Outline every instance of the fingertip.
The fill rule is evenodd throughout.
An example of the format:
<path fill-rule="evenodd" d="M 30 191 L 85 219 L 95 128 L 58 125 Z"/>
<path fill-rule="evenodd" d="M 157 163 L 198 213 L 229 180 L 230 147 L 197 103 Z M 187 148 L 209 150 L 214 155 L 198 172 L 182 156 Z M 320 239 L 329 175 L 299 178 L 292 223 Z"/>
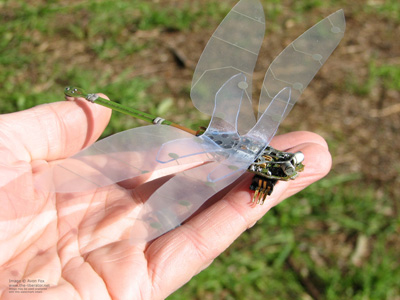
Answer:
<path fill-rule="evenodd" d="M 327 149 L 328 149 L 328 145 L 326 141 L 323 137 L 316 133 L 308 131 L 296 131 L 276 136 L 275 136 L 271 142 L 271 145 L 276 148 L 283 150 L 284 149 L 288 149 L 300 144 L 308 143 L 312 143 L 317 144 Z"/>
<path fill-rule="evenodd" d="M 294 152 L 301 151 L 304 155 L 304 160 L 303 164 L 307 167 L 309 173 L 314 173 L 319 176 L 324 177 L 330 171 L 332 164 L 332 157 L 328 149 L 325 145 L 321 145 L 320 143 L 312 141 L 297 145 L 289 149 L 290 152 Z"/>
<path fill-rule="evenodd" d="M 96 104 L 86 100 L 87 99 L 78 98 L 75 102 L 83 111 L 85 115 L 83 117 L 87 120 L 81 120 L 80 123 L 75 125 L 79 126 L 83 126 L 86 133 L 86 137 L 78 151 L 90 145 L 96 141 L 100 136 L 109 122 L 112 112 L 112 110 L 103 106 Z M 109 100 L 107 96 L 101 93 L 96 93 L 100 97 Z M 86 123 L 81 123 L 84 121 Z"/>
<path fill-rule="evenodd" d="M 102 106 L 91 103 L 86 100 L 78 99 L 74 101 L 62 101 L 40 105 L 26 110 L 1 116 L 0 123 L 0 128 L 7 146 L 15 155 L 17 159 L 31 162 L 35 160 L 52 160 L 64 158 L 72 155 L 94 142 L 101 134 L 107 125 L 111 115 L 111 110 Z M 106 95 L 101 94 L 102 97 L 108 99 Z"/>
<path fill-rule="evenodd" d="M 330 172 L 332 164 L 332 156 L 327 148 L 317 143 L 305 143 L 291 149 L 291 151 L 301 151 L 305 156 L 304 165 L 304 169 L 295 180 L 292 180 L 288 182 L 280 182 L 275 188 L 279 193 L 277 204 L 307 187 L 313 183 L 325 177 Z"/>
<path fill-rule="evenodd" d="M 314 145 L 314 152 L 317 152 L 318 154 L 315 158 L 314 166 L 318 168 L 321 178 L 325 177 L 330 171 L 332 166 L 332 156 L 330 152 L 327 147 L 324 147 L 320 145 Z M 321 149 L 316 149 L 319 147 Z"/>
<path fill-rule="evenodd" d="M 112 113 L 111 109 L 96 104 L 79 98 L 74 101 L 67 101 L 52 103 L 48 104 L 48 109 L 54 113 L 48 115 L 49 121 L 53 123 L 57 135 L 52 131 L 46 131 L 47 139 L 52 145 L 51 152 L 45 157 L 38 157 L 41 159 L 53 160 L 68 157 L 85 148 L 94 143 L 100 136 L 109 122 Z M 98 94 L 101 98 L 108 99 L 106 95 L 102 94 Z"/>

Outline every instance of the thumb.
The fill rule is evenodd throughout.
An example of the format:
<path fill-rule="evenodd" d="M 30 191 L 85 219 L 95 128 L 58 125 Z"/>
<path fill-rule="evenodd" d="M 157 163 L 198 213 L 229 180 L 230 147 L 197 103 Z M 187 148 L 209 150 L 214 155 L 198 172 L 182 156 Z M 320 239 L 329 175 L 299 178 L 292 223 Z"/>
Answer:
<path fill-rule="evenodd" d="M 51 103 L 37 106 L 20 112 L 0 115 L 0 148 L 5 149 L 12 154 L 12 160 L 7 163 L 13 163 L 17 161 L 31 162 L 35 160 L 45 160 L 49 161 L 64 158 L 72 155 L 91 144 L 99 137 L 108 123 L 111 115 L 111 110 L 84 100 L 76 100 Z M 107 98 L 105 95 L 100 96 Z"/>

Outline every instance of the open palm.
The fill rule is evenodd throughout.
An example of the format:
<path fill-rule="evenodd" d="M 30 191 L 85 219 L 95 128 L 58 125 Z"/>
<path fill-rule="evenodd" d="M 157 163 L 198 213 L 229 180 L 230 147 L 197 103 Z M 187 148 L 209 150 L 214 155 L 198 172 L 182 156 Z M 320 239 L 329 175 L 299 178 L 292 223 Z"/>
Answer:
<path fill-rule="evenodd" d="M 5 299 L 26 299 L 28 294 L 30 299 L 136 299 L 163 299 L 181 286 L 206 267 L 244 231 L 250 227 L 272 207 L 325 175 L 331 167 L 331 158 L 324 140 L 316 134 L 305 132 L 296 132 L 275 137 L 272 143 L 273 148 L 301 151 L 305 154 L 305 169 L 295 181 L 278 183 L 273 193 L 263 206 L 251 206 L 252 193 L 249 189 L 251 174 L 245 174 L 232 188 L 228 188 L 206 203 L 201 210 L 179 227 L 149 243 L 130 244 L 130 232 L 132 221 L 140 206 L 163 182 L 162 178 L 147 182 L 146 178 L 138 178 L 128 190 L 117 186 L 99 189 L 96 193 L 84 194 L 60 194 L 54 195 L 34 189 L 33 177 L 47 169 L 50 162 L 68 157 L 91 144 L 97 139 L 108 122 L 110 115 L 110 110 L 82 101 L 52 103 L 21 112 L 0 116 L 0 239 L 0 280 L 1 296 Z M 23 279 L 39 282 L 43 288 L 41 293 L 16 293 L 11 284 Z"/>

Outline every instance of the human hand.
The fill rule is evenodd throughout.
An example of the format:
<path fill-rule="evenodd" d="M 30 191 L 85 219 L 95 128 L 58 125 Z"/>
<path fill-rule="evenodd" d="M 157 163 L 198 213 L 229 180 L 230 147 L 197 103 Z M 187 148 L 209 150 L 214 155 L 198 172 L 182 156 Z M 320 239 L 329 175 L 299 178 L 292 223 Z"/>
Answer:
<path fill-rule="evenodd" d="M 131 245 L 130 240 L 130 231 L 132 224 L 129 217 L 138 205 L 163 183 L 161 179 L 140 185 L 133 191 L 110 187 L 103 188 L 92 194 L 58 194 L 54 195 L 35 190 L 32 178 L 47 168 L 49 162 L 68 157 L 94 142 L 107 124 L 110 114 L 110 110 L 82 101 L 54 103 L 36 107 L 26 111 L 0 116 L 0 198 L 2 210 L 0 214 L 1 250 L 0 285 L 4 299 L 26 298 L 26 294 L 16 294 L 9 291 L 10 279 L 40 279 L 50 286 L 40 294 L 29 293 L 29 298 L 84 299 L 90 298 L 101 299 L 163 299 L 181 286 L 206 267 L 244 231 L 250 227 L 272 207 L 324 176 L 330 170 L 331 160 L 325 141 L 320 137 L 310 132 L 295 132 L 275 137 L 271 145 L 276 148 L 303 152 L 305 156 L 305 169 L 295 181 L 280 182 L 276 185 L 273 193 L 262 206 L 251 206 L 252 193 L 249 189 L 252 175 L 248 174 L 231 190 L 221 197 L 210 199 L 204 207 L 181 226 L 149 243 Z M 147 177 L 136 184 L 145 183 Z"/>

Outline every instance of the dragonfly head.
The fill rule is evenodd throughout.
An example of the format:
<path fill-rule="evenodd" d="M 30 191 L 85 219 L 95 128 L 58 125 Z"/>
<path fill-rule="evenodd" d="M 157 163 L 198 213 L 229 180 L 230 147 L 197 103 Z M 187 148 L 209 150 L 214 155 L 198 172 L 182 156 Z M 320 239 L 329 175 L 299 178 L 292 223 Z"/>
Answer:
<path fill-rule="evenodd" d="M 82 88 L 69 86 L 64 89 L 64 94 L 69 97 L 81 97 L 85 98 L 87 94 Z"/>

